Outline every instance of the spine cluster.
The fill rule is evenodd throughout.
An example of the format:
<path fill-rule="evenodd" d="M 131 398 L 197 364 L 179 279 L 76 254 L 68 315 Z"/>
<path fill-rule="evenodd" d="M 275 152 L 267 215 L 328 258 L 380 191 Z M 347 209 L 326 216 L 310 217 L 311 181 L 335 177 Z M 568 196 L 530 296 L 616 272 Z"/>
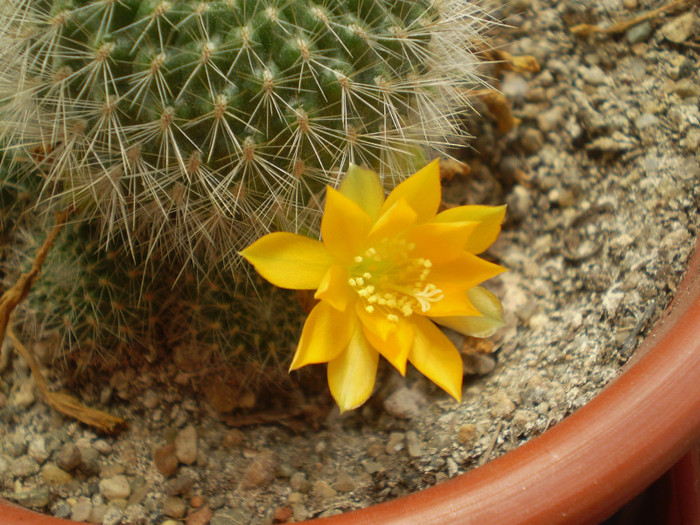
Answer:
<path fill-rule="evenodd" d="M 63 349 L 86 351 L 83 356 L 117 356 L 120 349 L 149 346 L 157 338 L 199 345 L 208 352 L 262 368 L 288 359 L 271 341 L 293 341 L 299 320 L 284 307 L 270 310 L 266 301 L 296 302 L 258 285 L 236 286 L 249 278 L 237 252 L 270 230 L 284 230 L 318 236 L 324 186 L 335 186 L 350 163 L 374 168 L 389 188 L 415 170 L 423 155 L 440 153 L 466 138 L 459 119 L 469 106 L 468 91 L 477 84 L 475 49 L 480 47 L 479 35 L 490 19 L 477 3 L 461 0 L 31 0 L 0 0 L 0 254 L 7 283 L 18 274 L 41 237 L 41 218 L 56 210 L 73 209 L 72 219 L 45 265 L 41 284 L 24 310 L 24 323 L 42 337 L 57 335 Z M 20 224 L 23 217 L 34 217 L 35 224 Z"/>

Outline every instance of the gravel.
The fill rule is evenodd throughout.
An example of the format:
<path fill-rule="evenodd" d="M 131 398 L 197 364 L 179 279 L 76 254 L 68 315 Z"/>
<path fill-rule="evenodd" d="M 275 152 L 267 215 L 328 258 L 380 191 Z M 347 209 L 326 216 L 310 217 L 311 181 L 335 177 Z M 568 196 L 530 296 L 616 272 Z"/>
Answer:
<path fill-rule="evenodd" d="M 553 0 L 508 2 L 501 13 L 510 26 L 494 33 L 495 44 L 511 52 L 536 55 L 542 70 L 538 73 L 507 72 L 502 85 L 521 124 L 506 135 L 498 135 L 486 109 L 475 103 L 482 117 L 469 124 L 475 140 L 462 154 L 472 171 L 445 184 L 444 199 L 450 204 L 509 204 L 504 232 L 487 255 L 510 269 L 487 286 L 503 300 L 507 325 L 482 348 L 464 340 L 466 381 L 460 405 L 411 369 L 404 378 L 386 366 L 380 367 L 377 392 L 362 409 L 341 415 L 324 394 L 299 394 L 283 408 L 312 407 L 298 418 L 268 416 L 257 426 L 241 423 L 256 412 L 220 414 L 189 389 L 189 379 L 167 363 L 152 374 L 130 369 L 120 371 L 121 381 L 108 377 L 71 387 L 83 401 L 124 417 L 130 425 L 118 435 L 101 435 L 52 411 L 40 398 L 25 362 L 4 343 L 0 364 L 0 496 L 53 515 L 106 525 L 133 524 L 205 525 L 264 524 L 331 515 L 392 499 L 457 476 L 521 445 L 581 407 L 617 375 L 677 289 L 697 234 L 700 187 L 700 62 L 697 43 L 698 11 L 695 6 L 631 27 L 620 38 L 604 35 L 576 38 L 567 28 L 583 22 L 608 26 L 661 4 L 649 1 L 560 2 Z M 51 376 L 52 389 L 63 386 L 57 376 Z"/>

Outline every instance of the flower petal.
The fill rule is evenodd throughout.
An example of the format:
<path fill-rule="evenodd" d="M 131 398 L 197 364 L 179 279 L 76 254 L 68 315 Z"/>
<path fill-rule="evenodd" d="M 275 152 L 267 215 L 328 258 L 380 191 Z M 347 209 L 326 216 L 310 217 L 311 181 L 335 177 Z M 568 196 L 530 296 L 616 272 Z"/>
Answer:
<path fill-rule="evenodd" d="M 412 320 L 415 330 L 414 340 L 408 359 L 419 371 L 457 400 L 461 402 L 463 371 L 462 358 L 458 351 L 446 335 L 428 319 L 416 315 Z"/>
<path fill-rule="evenodd" d="M 464 251 L 464 247 L 478 223 L 474 222 L 435 223 L 431 222 L 414 226 L 406 232 L 405 239 L 415 245 L 412 256 L 428 259 L 433 263 L 445 262 L 454 259 Z"/>
<path fill-rule="evenodd" d="M 276 232 L 264 236 L 242 251 L 240 255 L 250 262 L 262 277 L 278 287 L 292 289 L 316 289 L 321 282 L 326 272 L 334 260 L 323 243 L 301 235 L 283 232 Z"/>
<path fill-rule="evenodd" d="M 373 171 L 351 164 L 339 188 L 340 193 L 352 200 L 362 208 L 369 216 L 373 223 L 379 217 L 379 213 L 385 198 L 383 187 L 378 175 Z"/>
<path fill-rule="evenodd" d="M 447 286 L 443 284 L 440 288 L 443 296 L 440 300 L 430 304 L 430 308 L 425 315 L 431 317 L 464 316 L 479 316 L 480 312 L 471 302 L 467 293 L 463 286 L 453 285 Z"/>
<path fill-rule="evenodd" d="M 369 344 L 393 365 L 401 374 L 405 376 L 408 355 L 413 343 L 414 334 L 413 325 L 403 318 L 399 318 L 396 330 L 388 335 L 387 339 L 383 340 L 375 335 L 363 324 L 363 332 Z"/>
<path fill-rule="evenodd" d="M 491 336 L 495 331 L 504 325 L 503 314 L 503 308 L 498 298 L 491 292 L 479 286 L 470 289 L 467 293 L 471 302 L 479 311 L 481 315 L 477 316 L 466 316 L 430 317 L 434 322 L 468 336 L 484 338 Z"/>
<path fill-rule="evenodd" d="M 374 224 L 370 232 L 368 242 L 370 245 L 380 239 L 395 236 L 402 232 L 415 223 L 417 218 L 417 214 L 411 207 L 406 200 L 400 199 L 393 205 L 382 213 L 382 214 Z"/>
<path fill-rule="evenodd" d="M 296 352 L 290 367 L 290 372 L 306 365 L 327 362 L 337 357 L 345 348 L 358 324 L 355 320 L 354 312 L 349 314 L 341 312 L 324 302 L 320 302 L 313 308 L 305 322 Z"/>
<path fill-rule="evenodd" d="M 344 266 L 337 264 L 333 264 L 327 271 L 314 295 L 314 298 L 326 302 L 338 310 L 343 311 L 347 309 L 348 305 L 356 296 L 353 290 L 348 283 L 348 273 Z"/>
<path fill-rule="evenodd" d="M 388 196 L 382 207 L 381 214 L 385 212 L 401 199 L 405 199 L 411 208 L 416 212 L 418 222 L 426 222 L 436 216 L 441 200 L 441 192 L 439 162 L 438 158 L 399 184 Z"/>
<path fill-rule="evenodd" d="M 378 354 L 367 342 L 358 326 L 352 335 L 346 349 L 334 359 L 329 362 L 327 371 L 328 381 L 331 393 L 340 409 L 341 413 L 356 408 L 364 403 L 371 394 L 375 383 L 378 363 Z"/>
<path fill-rule="evenodd" d="M 478 225 L 463 247 L 468 251 L 475 254 L 483 253 L 496 239 L 501 229 L 501 225 L 504 219 L 506 211 L 506 206 L 491 206 L 469 205 L 455 207 L 444 211 L 440 213 L 434 218 L 432 222 L 444 223 L 447 222 L 460 222 L 477 221 Z"/>
<path fill-rule="evenodd" d="M 368 331 L 378 338 L 383 341 L 387 341 L 390 335 L 398 329 L 397 323 L 388 320 L 385 315 L 377 312 L 368 312 L 365 307 L 364 303 L 361 301 L 357 301 L 355 310 L 364 327 Z"/>
<path fill-rule="evenodd" d="M 368 214 L 355 202 L 331 187 L 327 187 L 325 208 L 321 225 L 321 233 L 324 244 L 330 252 L 340 260 L 348 263 L 352 261 L 353 257 L 363 252 L 372 223 Z"/>
<path fill-rule="evenodd" d="M 428 280 L 444 291 L 455 287 L 459 287 L 465 291 L 505 271 L 504 267 L 487 261 L 475 255 L 468 252 L 464 252 L 454 259 L 446 263 L 435 264 L 431 269 Z"/>

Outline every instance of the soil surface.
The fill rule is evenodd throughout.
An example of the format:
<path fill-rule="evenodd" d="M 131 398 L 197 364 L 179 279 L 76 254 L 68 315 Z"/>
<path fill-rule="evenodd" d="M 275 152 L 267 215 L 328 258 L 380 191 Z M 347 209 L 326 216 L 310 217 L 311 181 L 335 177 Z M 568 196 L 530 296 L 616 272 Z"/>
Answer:
<path fill-rule="evenodd" d="M 501 136 L 485 107 L 470 129 L 477 138 L 463 155 L 472 172 L 446 182 L 444 200 L 450 204 L 507 202 L 509 209 L 504 231 L 487 256 L 510 269 L 488 285 L 504 302 L 507 326 L 487 342 L 466 341 L 464 401 L 459 405 L 413 371 L 405 379 L 385 367 L 380 372 L 378 391 L 362 409 L 340 416 L 326 396 L 298 401 L 285 411 L 220 415 L 201 397 L 187 394 L 187 378 L 167 369 L 158 377 L 130 367 L 85 388 L 81 399 L 127 419 L 128 428 L 113 436 L 103 436 L 50 410 L 36 390 L 26 362 L 5 343 L 0 359 L 0 496 L 53 515 L 101 524 L 233 525 L 290 522 L 340 513 L 404 495 L 473 469 L 538 435 L 586 403 L 618 373 L 671 298 L 682 275 L 698 230 L 700 193 L 700 20 L 697 6 L 684 5 L 618 32 L 576 36 L 569 29 L 584 22 L 608 27 L 662 6 L 652 0 L 598 0 L 591 2 L 548 0 L 513 0 L 498 13 L 511 27 L 494 30 L 494 42 L 515 55 L 535 55 L 541 69 L 538 73 L 499 73 L 497 85 L 511 102 L 520 126 Z"/>

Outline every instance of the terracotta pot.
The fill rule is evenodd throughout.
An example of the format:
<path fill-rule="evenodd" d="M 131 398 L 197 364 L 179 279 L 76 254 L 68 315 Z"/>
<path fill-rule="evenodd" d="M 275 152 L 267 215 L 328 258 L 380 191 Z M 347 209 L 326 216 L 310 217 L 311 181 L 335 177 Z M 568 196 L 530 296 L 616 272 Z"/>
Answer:
<path fill-rule="evenodd" d="M 444 524 L 473 523 L 481 525 L 522 524 L 595 524 L 608 517 L 677 463 L 669 475 L 680 492 L 673 496 L 679 501 L 675 517 L 668 517 L 671 523 L 699 523 L 700 511 L 696 498 L 700 492 L 700 470 L 696 448 L 700 437 L 700 242 L 675 297 L 656 326 L 617 379 L 585 406 L 545 433 L 513 451 L 475 470 L 426 490 L 389 502 L 341 515 L 314 521 L 319 525 L 365 524 L 370 525 Z M 37 514 L 0 501 L 0 524 L 5 525 L 65 525 L 71 522 Z"/>

